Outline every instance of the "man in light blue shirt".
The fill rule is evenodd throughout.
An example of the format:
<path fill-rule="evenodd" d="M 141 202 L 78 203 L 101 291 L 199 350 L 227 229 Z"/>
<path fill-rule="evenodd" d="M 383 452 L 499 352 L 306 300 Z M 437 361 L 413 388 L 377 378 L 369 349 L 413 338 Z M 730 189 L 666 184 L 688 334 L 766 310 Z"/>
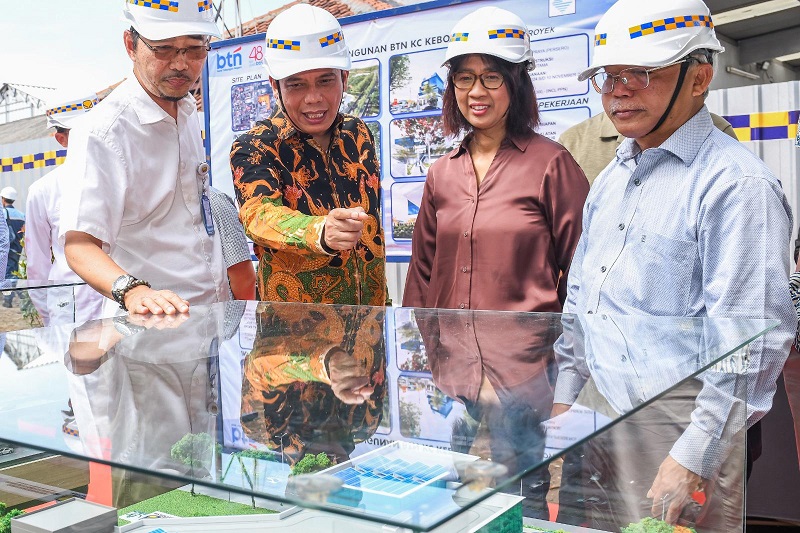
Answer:
<path fill-rule="evenodd" d="M 666 3 L 619 0 L 597 24 L 593 62 L 578 79 L 591 79 L 615 128 L 627 138 L 617 150 L 616 157 L 596 180 L 584 207 L 583 230 L 570 270 L 565 313 L 670 316 L 699 316 L 779 319 L 782 325 L 750 345 L 748 365 L 747 424 L 752 425 L 768 411 L 796 323 L 787 287 L 792 215 L 778 179 L 752 152 L 714 127 L 704 100 L 713 75 L 715 55 L 724 50 L 715 36 L 708 8 L 699 0 L 678 0 Z M 696 488 L 715 475 L 731 446 L 722 436 L 727 406 L 706 379 L 692 411 L 691 420 L 659 467 L 646 498 L 652 498 L 653 513 L 659 515 L 664 504 L 666 520 L 674 523 Z M 582 354 L 575 353 L 563 338 L 556 347 L 560 360 L 560 372 L 555 392 L 556 415 L 574 402 L 585 380 L 575 369 Z"/>

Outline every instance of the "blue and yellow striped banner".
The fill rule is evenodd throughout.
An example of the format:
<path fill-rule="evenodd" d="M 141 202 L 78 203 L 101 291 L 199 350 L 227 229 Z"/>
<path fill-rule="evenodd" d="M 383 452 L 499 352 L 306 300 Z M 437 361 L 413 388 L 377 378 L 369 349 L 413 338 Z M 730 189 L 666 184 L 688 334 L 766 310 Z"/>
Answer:
<path fill-rule="evenodd" d="M 645 23 L 635 26 L 629 28 L 630 39 L 633 39 L 655 33 L 687 27 L 704 26 L 710 28 L 714 27 L 711 17 L 706 15 L 687 15 L 667 18 Z"/>
<path fill-rule="evenodd" d="M 178 12 L 179 6 L 178 1 L 172 0 L 128 0 L 128 3 L 135 5 L 173 12 Z"/>
<path fill-rule="evenodd" d="M 67 153 L 67 149 L 50 151 L 34 154 L 29 154 L 20 156 L 0 158 L 0 172 L 14 172 L 31 169 L 42 168 L 49 166 L 59 165 L 63 163 Z"/>
<path fill-rule="evenodd" d="M 800 117 L 800 110 L 775 112 L 756 113 L 723 117 L 732 125 L 739 141 L 756 141 L 786 139 L 794 139 L 798 132 L 798 121 Z"/>

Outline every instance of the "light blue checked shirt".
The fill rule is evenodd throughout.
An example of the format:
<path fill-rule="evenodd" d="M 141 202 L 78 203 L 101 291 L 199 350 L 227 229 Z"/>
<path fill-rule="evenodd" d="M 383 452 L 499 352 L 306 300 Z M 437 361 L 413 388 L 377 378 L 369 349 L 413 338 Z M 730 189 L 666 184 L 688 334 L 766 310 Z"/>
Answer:
<path fill-rule="evenodd" d="M 796 325 L 793 305 L 787 288 L 792 215 L 779 181 L 764 164 L 741 144 L 715 128 L 705 106 L 660 146 L 642 151 L 633 140 L 627 138 L 617 150 L 617 157 L 598 177 L 588 195 L 583 214 L 583 231 L 571 265 L 564 313 L 605 313 L 611 315 L 690 316 L 769 318 L 780 320 L 780 326 L 749 346 L 747 418 L 748 428 L 770 409 L 776 380 L 786 358 Z M 682 465 L 707 478 L 726 455 L 722 425 L 732 407 L 717 388 L 706 380 L 690 424 L 670 453 Z M 577 368 L 581 366 L 566 335 L 556 345 L 560 371 L 555 393 L 555 402 L 572 404 L 586 381 Z"/>

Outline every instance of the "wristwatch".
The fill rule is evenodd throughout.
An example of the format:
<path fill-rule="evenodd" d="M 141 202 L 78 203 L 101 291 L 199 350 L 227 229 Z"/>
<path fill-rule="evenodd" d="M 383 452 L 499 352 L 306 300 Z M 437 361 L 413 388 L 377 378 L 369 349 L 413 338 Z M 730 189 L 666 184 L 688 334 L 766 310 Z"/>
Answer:
<path fill-rule="evenodd" d="M 128 310 L 125 305 L 124 298 L 127 293 L 128 292 L 135 287 L 143 285 L 150 287 L 151 285 L 146 281 L 138 279 L 128 274 L 125 274 L 120 276 L 113 282 L 111 292 L 112 296 L 116 302 L 120 305 L 121 309 L 126 311 Z"/>
<path fill-rule="evenodd" d="M 116 316 L 112 318 L 113 324 L 116 330 L 121 334 L 126 337 L 127 337 L 146 330 L 144 326 L 133 324 L 128 322 L 128 316 Z"/>

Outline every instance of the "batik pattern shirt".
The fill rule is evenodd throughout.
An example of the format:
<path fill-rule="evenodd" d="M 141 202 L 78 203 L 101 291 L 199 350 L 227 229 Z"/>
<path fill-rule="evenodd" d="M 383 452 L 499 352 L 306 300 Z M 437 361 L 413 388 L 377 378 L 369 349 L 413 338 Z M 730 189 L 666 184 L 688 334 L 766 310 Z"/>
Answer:
<path fill-rule="evenodd" d="M 308 135 L 297 130 L 280 110 L 273 118 L 262 122 L 234 142 L 231 153 L 231 168 L 240 208 L 240 218 L 249 237 L 263 249 L 257 273 L 259 293 L 262 300 L 375 305 L 384 305 L 387 297 L 385 274 L 385 250 L 381 214 L 380 172 L 372 134 L 359 118 L 341 114 L 335 122 L 329 149 L 325 151 Z M 362 207 L 368 215 L 361 238 L 354 249 L 328 254 L 322 246 L 322 234 L 327 214 L 334 208 L 353 208 Z"/>
<path fill-rule="evenodd" d="M 328 452 L 335 463 L 348 459 L 355 445 L 373 436 L 383 417 L 386 389 L 386 359 L 384 337 L 384 312 L 382 308 L 368 307 L 279 304 L 260 304 L 256 313 L 256 336 L 251 350 L 244 362 L 242 393 L 243 429 L 249 438 L 283 452 L 289 463 L 293 465 L 308 453 Z M 340 399 L 334 391 L 332 374 L 329 370 L 331 355 L 335 349 L 344 352 L 362 377 L 366 375 L 373 394 L 362 404 L 349 404 Z"/>

